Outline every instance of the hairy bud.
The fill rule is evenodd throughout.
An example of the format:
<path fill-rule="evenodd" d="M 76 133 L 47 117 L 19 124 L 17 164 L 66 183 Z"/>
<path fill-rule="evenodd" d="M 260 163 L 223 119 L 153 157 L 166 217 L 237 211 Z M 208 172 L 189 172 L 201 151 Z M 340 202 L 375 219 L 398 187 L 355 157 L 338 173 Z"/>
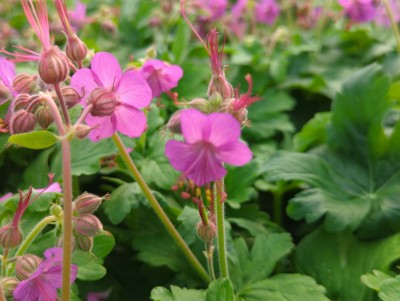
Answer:
<path fill-rule="evenodd" d="M 95 236 L 100 233 L 103 229 L 103 226 L 101 222 L 97 217 L 92 214 L 86 214 L 76 218 L 75 227 L 75 232 L 79 235 L 86 236 L 90 237 Z"/>
<path fill-rule="evenodd" d="M 10 224 L 8 224 L 0 228 L 0 245 L 4 248 L 13 248 L 19 245 L 23 239 L 22 232 L 19 227 L 15 227 Z"/>
<path fill-rule="evenodd" d="M 2 286 L 5 297 L 12 297 L 15 289 L 19 282 L 19 281 L 17 278 L 13 277 L 4 277 L 0 279 L 0 285 Z"/>
<path fill-rule="evenodd" d="M 191 108 L 194 108 L 204 113 L 208 113 L 209 111 L 209 102 L 205 99 L 201 98 L 197 98 L 192 100 L 188 103 Z"/>
<path fill-rule="evenodd" d="M 171 116 L 167 124 L 166 125 L 166 129 L 175 134 L 182 134 L 181 123 L 181 110 L 178 110 Z"/>
<path fill-rule="evenodd" d="M 24 73 L 17 75 L 14 79 L 12 85 L 13 90 L 17 92 L 18 94 L 25 93 L 29 94 L 34 92 L 37 86 L 36 82 L 37 76 L 35 75 L 31 75 Z"/>
<path fill-rule="evenodd" d="M 47 104 L 41 104 L 37 109 L 35 113 L 35 116 L 38 123 L 42 129 L 46 129 L 54 122 L 54 118 L 52 112 L 50 108 Z"/>
<path fill-rule="evenodd" d="M 63 210 L 61 206 L 56 204 L 53 204 L 50 208 L 50 213 L 55 217 L 62 217 L 63 213 Z"/>
<path fill-rule="evenodd" d="M 83 61 L 86 57 L 87 53 L 87 48 L 85 44 L 78 36 L 74 34 L 74 35 L 68 38 L 67 41 L 66 50 L 66 54 L 71 61 L 79 62 Z"/>
<path fill-rule="evenodd" d="M 28 94 L 21 94 L 19 95 L 18 95 L 14 102 L 14 106 L 13 108 L 14 112 L 19 110 L 27 108 L 27 107 L 30 102 L 30 100 L 31 96 Z"/>
<path fill-rule="evenodd" d="M 15 134 L 29 132 L 34 130 L 36 121 L 35 118 L 34 114 L 31 113 L 25 110 L 19 110 L 12 115 L 10 122 L 10 132 L 11 134 Z"/>
<path fill-rule="evenodd" d="M 101 204 L 102 200 L 99 196 L 85 192 L 76 198 L 73 203 L 75 211 L 80 215 L 88 214 L 93 213 L 96 211 Z"/>
<path fill-rule="evenodd" d="M 75 136 L 79 139 L 83 139 L 87 137 L 87 136 L 90 132 L 92 128 L 84 124 L 79 124 L 75 126 Z"/>
<path fill-rule="evenodd" d="M 74 88 L 70 87 L 63 87 L 62 90 L 62 94 L 67 107 L 67 108 L 71 108 L 78 104 L 80 101 L 82 97 Z"/>
<path fill-rule="evenodd" d="M 37 268 L 42 261 L 43 260 L 39 257 L 35 255 L 30 254 L 26 254 L 17 258 L 15 269 L 16 276 L 17 276 L 19 280 L 24 280 L 30 277 L 33 272 L 35 272 Z"/>
<path fill-rule="evenodd" d="M 197 231 L 198 235 L 202 240 L 206 242 L 211 243 L 214 238 L 216 238 L 217 234 L 217 230 L 215 224 L 210 222 L 208 225 L 203 224 L 203 222 L 200 222 L 197 227 Z"/>
<path fill-rule="evenodd" d="M 92 104 L 93 106 L 91 113 L 94 116 L 104 117 L 105 116 L 109 116 L 113 114 L 115 109 L 118 104 L 117 98 L 116 97 L 113 93 L 106 89 L 102 88 L 95 88 L 91 93 L 88 99 L 88 104 Z"/>
<path fill-rule="evenodd" d="M 218 93 L 216 92 L 212 94 L 209 99 L 210 112 L 215 112 L 220 111 L 221 106 L 223 102 L 222 99 L 221 95 Z"/>
<path fill-rule="evenodd" d="M 47 84 L 56 84 L 64 81 L 69 73 L 69 68 L 68 59 L 66 55 L 62 52 L 60 50 L 57 46 L 53 46 L 42 53 L 38 66 L 38 72 L 42 80 Z"/>
<path fill-rule="evenodd" d="M 93 244 L 93 237 L 90 237 L 79 235 L 76 238 L 76 243 L 78 248 L 84 251 L 89 252 L 92 250 Z"/>
<path fill-rule="evenodd" d="M 208 89 L 208 96 L 211 97 L 215 92 L 219 93 L 223 100 L 228 100 L 232 98 L 233 98 L 234 94 L 233 88 L 232 86 L 227 80 L 224 74 L 220 74 L 222 75 L 216 75 L 218 76 L 213 75 L 210 81 Z"/>

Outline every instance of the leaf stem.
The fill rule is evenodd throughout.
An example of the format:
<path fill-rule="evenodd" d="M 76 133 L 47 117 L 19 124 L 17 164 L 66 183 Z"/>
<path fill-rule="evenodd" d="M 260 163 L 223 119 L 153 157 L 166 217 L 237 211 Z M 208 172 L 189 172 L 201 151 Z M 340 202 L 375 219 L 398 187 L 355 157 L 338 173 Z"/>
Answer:
<path fill-rule="evenodd" d="M 61 87 L 59 83 L 55 84 L 54 85 L 54 89 L 58 98 L 60 104 L 62 109 L 63 115 L 67 128 L 69 128 L 71 124 L 70 118 L 69 116 L 68 109 L 64 100 L 63 95 L 61 89 Z"/>
<path fill-rule="evenodd" d="M 6 270 L 8 258 L 9 248 L 5 248 L 3 253 L 2 260 L 2 275 L 3 277 L 6 276 Z"/>
<path fill-rule="evenodd" d="M 216 192 L 217 196 L 216 201 L 216 206 L 217 228 L 218 250 L 219 262 L 221 277 L 227 278 L 229 279 L 226 248 L 225 230 L 224 211 L 224 196 L 223 198 L 224 190 L 224 185 L 223 180 L 218 180 L 216 183 Z"/>
<path fill-rule="evenodd" d="M 213 256 L 214 247 L 211 241 L 211 243 L 206 242 L 205 245 L 205 254 L 207 261 L 209 275 L 210 275 L 212 280 L 215 280 L 216 278 L 214 269 Z"/>
<path fill-rule="evenodd" d="M 391 25 L 396 41 L 397 45 L 397 50 L 399 54 L 400 52 L 400 33 L 391 8 L 389 4 L 388 0 L 382 0 L 383 3 L 385 7 L 386 12 L 389 17 Z"/>
<path fill-rule="evenodd" d="M 152 192 L 144 180 L 142 176 L 131 158 L 128 153 L 125 146 L 117 133 L 114 133 L 112 137 L 113 140 L 118 149 L 119 153 L 123 159 L 129 170 L 136 181 L 142 190 L 145 196 L 149 202 L 158 217 L 167 230 L 186 257 L 190 263 L 199 275 L 206 283 L 210 282 L 210 278 L 207 272 L 190 249 L 170 220 L 160 205 Z"/>

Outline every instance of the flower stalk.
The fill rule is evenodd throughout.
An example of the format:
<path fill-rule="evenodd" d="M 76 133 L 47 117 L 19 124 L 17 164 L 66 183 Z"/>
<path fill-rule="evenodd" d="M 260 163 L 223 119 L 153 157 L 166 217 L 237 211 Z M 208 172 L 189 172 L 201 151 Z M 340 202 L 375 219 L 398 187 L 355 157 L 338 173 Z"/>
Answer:
<path fill-rule="evenodd" d="M 227 258 L 226 243 L 225 233 L 224 202 L 224 185 L 223 180 L 218 180 L 216 183 L 216 205 L 217 231 L 218 249 L 219 261 L 220 271 L 221 275 L 220 276 L 225 278 L 229 278 Z"/>
<path fill-rule="evenodd" d="M 388 0 L 382 0 L 382 2 L 384 6 L 390 21 L 391 25 L 396 41 L 397 45 L 397 50 L 399 54 L 400 52 L 400 33 L 396 22 L 391 8 L 389 3 Z"/>

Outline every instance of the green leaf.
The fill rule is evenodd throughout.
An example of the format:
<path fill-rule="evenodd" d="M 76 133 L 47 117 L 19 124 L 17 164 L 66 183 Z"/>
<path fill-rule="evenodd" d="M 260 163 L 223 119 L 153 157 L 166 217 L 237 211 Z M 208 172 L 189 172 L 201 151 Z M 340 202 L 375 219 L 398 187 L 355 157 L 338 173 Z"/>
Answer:
<path fill-rule="evenodd" d="M 229 301 L 234 301 L 235 299 L 234 293 L 231 281 L 229 279 L 225 278 L 220 278 L 210 283 L 208 290 L 207 289 L 206 301 L 222 301 L 220 300 Z"/>
<path fill-rule="evenodd" d="M 253 283 L 251 283 L 244 289 L 238 293 L 238 301 L 265 301 L 267 300 L 276 301 L 330 301 L 325 295 L 325 289 L 316 283 L 315 280 L 308 276 L 297 274 L 280 274 L 273 277 Z"/>
<path fill-rule="evenodd" d="M 189 27 L 187 26 L 186 22 L 181 21 L 178 25 L 175 34 L 171 49 L 175 59 L 174 62 L 176 64 L 181 64 L 185 59 L 187 55 L 191 32 Z"/>
<path fill-rule="evenodd" d="M 392 277 L 388 275 L 387 274 L 377 270 L 373 270 L 373 273 L 371 274 L 366 274 L 361 277 L 361 281 L 366 285 L 371 288 L 377 291 L 379 291 L 384 281 L 388 279 L 391 279 Z"/>
<path fill-rule="evenodd" d="M 90 253 L 79 250 L 75 250 L 72 259 L 72 263 L 78 266 L 77 278 L 84 281 L 92 281 L 100 279 L 104 277 L 106 273 L 106 269 L 102 265 L 102 260 L 97 258 L 97 257 Z"/>
<path fill-rule="evenodd" d="M 32 149 L 44 149 L 49 147 L 53 145 L 58 142 L 60 138 L 51 132 L 47 131 L 37 131 L 33 132 L 19 134 L 16 134 L 9 137 L 8 142 L 14 144 L 24 147 Z"/>
<path fill-rule="evenodd" d="M 101 235 L 95 236 L 93 240 L 93 245 L 92 252 L 96 257 L 103 258 L 107 256 L 112 250 L 113 249 L 115 244 L 115 240 L 112 234 L 108 232 L 104 231 Z"/>
<path fill-rule="evenodd" d="M 294 259 L 299 271 L 313 277 L 319 283 L 325 286 L 329 296 L 335 300 L 350 301 L 374 301 L 373 292 L 360 282 L 360 277 L 364 274 L 372 270 L 377 269 L 387 273 L 392 263 L 400 257 L 400 233 L 384 239 L 363 241 L 359 240 L 349 232 L 345 232 L 333 234 L 328 233 L 321 228 L 319 228 L 304 238 L 296 248 Z"/>
<path fill-rule="evenodd" d="M 205 301 L 206 293 L 204 290 L 198 290 L 192 289 L 180 288 L 176 286 L 171 286 L 171 291 L 165 288 L 161 287 L 157 287 L 152 289 L 150 298 L 154 301 Z"/>

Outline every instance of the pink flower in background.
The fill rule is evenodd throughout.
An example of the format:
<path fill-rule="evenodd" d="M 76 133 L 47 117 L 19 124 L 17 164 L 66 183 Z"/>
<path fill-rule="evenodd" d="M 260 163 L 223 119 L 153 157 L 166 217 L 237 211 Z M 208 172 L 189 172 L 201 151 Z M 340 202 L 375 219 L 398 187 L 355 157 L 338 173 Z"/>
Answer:
<path fill-rule="evenodd" d="M 374 5 L 374 0 L 338 0 L 339 4 L 343 7 L 346 14 L 353 22 L 359 23 L 368 22 L 374 19 L 376 14 L 376 8 Z"/>
<path fill-rule="evenodd" d="M 86 108 L 89 102 L 93 109 L 86 119 L 86 123 L 93 128 L 89 134 L 89 138 L 94 141 L 112 136 L 116 130 L 131 138 L 140 136 L 145 131 L 147 127 L 145 114 L 140 109 L 149 105 L 152 98 L 152 93 L 150 88 L 146 81 L 138 71 L 131 70 L 123 73 L 121 68 L 117 60 L 112 54 L 104 52 L 100 52 L 95 54 L 91 62 L 91 69 L 85 68 L 81 69 L 73 75 L 71 82 L 71 86 L 78 91 L 85 93 L 81 103 Z"/>
<path fill-rule="evenodd" d="M 62 287 L 62 258 L 63 248 L 49 248 L 44 253 L 45 259 L 40 263 L 37 269 L 29 278 L 18 283 L 13 295 L 15 301 L 53 301 L 57 300 L 57 289 Z M 77 265 L 71 265 L 71 273 L 70 282 L 74 283 L 77 273 Z"/>
<path fill-rule="evenodd" d="M 1 197 L 0 198 L 0 202 L 2 202 L 12 197 L 13 195 L 11 192 L 9 193 L 7 193 Z"/>
<path fill-rule="evenodd" d="M 222 17 L 225 13 L 225 11 L 228 5 L 228 1 L 226 0 L 197 0 L 197 5 L 207 13 L 207 18 L 211 21 L 215 21 Z"/>
<path fill-rule="evenodd" d="M 0 82 L 1 82 L 7 87 L 10 92 L 14 94 L 12 87 L 12 83 L 16 75 L 16 68 L 14 63 L 10 61 L 3 57 L 0 57 Z M 0 101 L 0 105 L 1 105 L 7 101 L 9 99 L 5 99 L 7 100 Z"/>
<path fill-rule="evenodd" d="M 280 10 L 278 4 L 274 1 L 276 0 L 261 0 L 256 4 L 255 9 L 255 15 L 257 22 L 263 23 L 265 24 L 272 25 L 276 20 L 280 12 Z"/>
<path fill-rule="evenodd" d="M 90 19 L 87 16 L 86 12 L 86 8 L 87 8 L 85 4 L 79 1 L 77 1 L 74 9 L 69 11 L 68 15 L 72 24 L 76 31 L 77 30 L 78 30 L 85 25 L 85 24 L 90 23 Z"/>
<path fill-rule="evenodd" d="M 61 193 L 62 191 L 60 184 L 57 182 L 55 182 L 53 183 L 47 187 L 43 188 L 39 188 L 37 189 L 33 188 L 33 192 L 38 193 Z"/>
<path fill-rule="evenodd" d="M 194 181 L 196 185 L 201 186 L 222 178 L 226 175 L 226 170 L 222 164 L 225 163 L 238 166 L 242 166 L 251 160 L 252 154 L 249 148 L 244 143 L 239 141 L 241 130 L 239 123 L 229 113 L 214 113 L 206 115 L 194 109 L 189 109 L 181 112 L 181 126 L 184 139 L 184 142 L 173 140 L 167 141 L 165 153 L 173 167 L 184 174 L 188 178 Z"/>
<path fill-rule="evenodd" d="M 103 292 L 92 292 L 88 293 L 87 297 L 87 301 L 107 301 L 112 289 L 110 287 L 109 289 Z"/>
<path fill-rule="evenodd" d="M 248 0 L 238 0 L 233 6 L 231 12 L 231 18 L 230 27 L 231 29 L 238 38 L 243 38 L 244 34 L 245 34 L 247 25 L 245 15 L 246 17 L 247 4 Z"/>
<path fill-rule="evenodd" d="M 170 65 L 160 60 L 151 59 L 145 62 L 145 63 L 140 70 L 141 73 L 146 80 L 152 91 L 153 97 L 157 97 L 161 95 L 161 93 L 166 92 L 178 85 L 178 81 L 182 78 L 183 74 L 183 70 L 177 65 Z"/>
<path fill-rule="evenodd" d="M 382 4 L 377 7 L 376 12 L 375 22 L 380 25 L 387 27 L 390 27 L 390 21 L 389 16 L 388 16 L 384 5 Z M 398 0 L 392 0 L 388 2 L 391 9 L 395 21 L 397 24 L 400 20 L 400 1 Z"/>

